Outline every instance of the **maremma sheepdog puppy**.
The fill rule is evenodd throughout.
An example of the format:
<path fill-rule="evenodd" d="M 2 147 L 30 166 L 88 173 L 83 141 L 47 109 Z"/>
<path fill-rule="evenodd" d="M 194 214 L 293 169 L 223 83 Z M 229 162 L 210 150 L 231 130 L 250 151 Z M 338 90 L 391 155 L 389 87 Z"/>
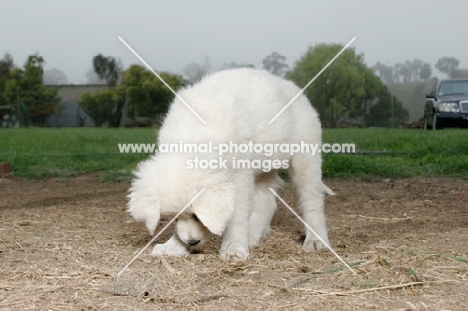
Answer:
<path fill-rule="evenodd" d="M 223 237 L 219 255 L 223 258 L 248 259 L 249 246 L 255 245 L 270 232 L 270 223 L 277 206 L 275 197 L 269 189 L 277 190 L 283 182 L 274 169 L 268 170 L 267 164 L 275 161 L 288 168 L 297 192 L 303 220 L 328 243 L 328 239 L 324 211 L 324 193 L 333 194 L 322 182 L 320 154 L 276 152 L 270 154 L 251 152 L 242 152 L 232 149 L 220 156 L 218 151 L 192 153 L 159 152 L 137 166 L 129 195 L 128 210 L 136 220 L 144 222 L 149 232 L 153 235 L 162 215 L 175 215 L 204 188 L 207 189 L 177 218 L 175 234 L 165 243 L 155 245 L 152 255 L 179 256 L 189 254 L 192 247 L 204 244 L 212 233 Z M 173 101 L 159 133 L 158 146 L 174 144 L 206 144 L 210 141 L 213 146 L 224 144 L 299 144 L 303 143 L 321 145 L 321 127 L 318 115 L 306 97 L 302 94 L 272 123 L 268 124 L 301 90 L 294 84 L 263 70 L 245 69 L 235 69 L 222 71 L 209 75 L 197 83 L 180 91 L 179 95 L 208 124 L 204 124 L 177 96 Z M 307 229 L 303 248 L 307 251 L 316 252 L 326 247 Z M 194 159 L 209 161 L 212 165 L 208 168 L 194 167 Z M 236 166 L 236 160 L 242 160 L 253 164 L 242 167 Z"/>

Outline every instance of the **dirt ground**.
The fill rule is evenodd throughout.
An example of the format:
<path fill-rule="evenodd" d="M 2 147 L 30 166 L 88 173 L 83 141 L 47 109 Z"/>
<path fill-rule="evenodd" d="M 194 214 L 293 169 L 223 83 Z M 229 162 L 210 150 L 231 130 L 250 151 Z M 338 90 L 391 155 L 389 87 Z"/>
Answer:
<path fill-rule="evenodd" d="M 105 184 L 96 182 L 92 176 L 84 176 L 64 181 L 26 181 L 0 178 L 0 310 L 156 310 L 160 309 L 253 310 L 468 310 L 468 179 L 417 179 L 360 181 L 352 180 L 325 180 L 338 195 L 326 198 L 326 213 L 332 247 L 359 273 L 355 276 L 328 251 L 313 255 L 300 250 L 304 232 L 302 224 L 280 203 L 272 225 L 272 234 L 258 246 L 251 250 L 251 259 L 242 263 L 223 261 L 217 256 L 220 240 L 216 237 L 195 254 L 183 258 L 153 257 L 146 250 L 119 279 L 116 275 L 151 238 L 142 224 L 134 222 L 125 211 L 127 184 Z M 289 184 L 279 193 L 291 205 L 296 207 L 295 194 Z M 173 233 L 170 227 L 158 241 L 163 242 Z"/>

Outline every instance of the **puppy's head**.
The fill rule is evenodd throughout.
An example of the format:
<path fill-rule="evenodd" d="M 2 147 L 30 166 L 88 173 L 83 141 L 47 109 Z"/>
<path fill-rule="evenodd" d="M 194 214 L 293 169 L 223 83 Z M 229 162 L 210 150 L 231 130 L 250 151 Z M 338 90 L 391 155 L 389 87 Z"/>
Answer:
<path fill-rule="evenodd" d="M 217 235 L 222 234 L 232 215 L 234 208 L 234 188 L 226 171 L 187 170 L 185 161 L 173 156 L 163 155 L 157 155 L 140 164 L 135 172 L 135 178 L 132 183 L 129 196 L 128 210 L 137 221 L 145 222 L 147 228 L 153 236 L 162 214 L 173 215 L 177 213 L 204 188 L 206 189 L 179 218 L 176 228 L 180 240 L 189 245 L 199 240 L 205 242 L 210 232 Z"/>
<path fill-rule="evenodd" d="M 188 213 L 184 213 L 179 216 L 176 225 L 176 234 L 180 241 L 189 246 L 203 245 L 208 239 L 210 235 L 210 231 L 208 229 L 198 218 L 195 214 Z"/>

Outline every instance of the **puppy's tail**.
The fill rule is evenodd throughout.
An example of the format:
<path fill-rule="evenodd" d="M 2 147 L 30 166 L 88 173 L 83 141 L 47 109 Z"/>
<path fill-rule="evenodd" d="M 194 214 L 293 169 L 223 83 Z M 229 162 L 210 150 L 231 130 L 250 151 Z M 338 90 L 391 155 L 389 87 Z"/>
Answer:
<path fill-rule="evenodd" d="M 322 183 L 323 188 L 323 192 L 331 196 L 335 195 L 335 193 L 329 188 L 324 184 Z"/>

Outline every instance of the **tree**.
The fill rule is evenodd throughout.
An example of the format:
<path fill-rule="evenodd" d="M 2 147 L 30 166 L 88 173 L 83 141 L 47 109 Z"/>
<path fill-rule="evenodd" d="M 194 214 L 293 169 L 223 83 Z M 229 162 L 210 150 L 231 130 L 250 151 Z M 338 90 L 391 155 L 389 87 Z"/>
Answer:
<path fill-rule="evenodd" d="M 43 82 L 43 69 L 44 59 L 40 56 L 35 54 L 29 56 L 23 68 L 16 68 L 11 71 L 11 77 L 7 82 L 5 88 L 5 98 L 9 103 L 14 104 L 24 102 L 27 106 L 30 116 L 37 117 L 33 122 L 43 126 L 45 118 L 48 114 L 52 113 L 54 108 L 58 105 L 59 99 L 57 95 L 57 89 L 44 87 Z"/>
<path fill-rule="evenodd" d="M 183 70 L 184 75 L 185 75 L 190 83 L 195 83 L 202 79 L 205 75 L 207 75 L 211 68 L 211 62 L 209 57 L 205 56 L 204 62 L 203 64 L 199 64 L 194 62 L 186 66 Z"/>
<path fill-rule="evenodd" d="M 287 69 L 289 69 L 289 67 L 286 63 L 286 57 L 279 54 L 275 52 L 272 53 L 272 54 L 263 59 L 263 69 L 270 71 L 273 74 L 282 77 Z"/>
<path fill-rule="evenodd" d="M 11 74 L 11 70 L 15 67 L 14 64 L 14 62 L 12 56 L 8 53 L 6 53 L 3 59 L 0 59 L 0 78 L 6 78 L 6 79 L 10 78 Z"/>
<path fill-rule="evenodd" d="M 377 72 L 379 76 L 384 82 L 388 83 L 392 83 L 394 82 L 394 78 L 393 69 L 391 66 L 388 66 L 379 62 L 378 62 L 371 68 L 375 71 L 373 72 Z"/>
<path fill-rule="evenodd" d="M 412 78 L 412 74 L 410 66 L 410 62 L 406 59 L 405 63 L 396 63 L 394 66 L 394 75 L 398 83 L 399 82 L 411 82 Z"/>
<path fill-rule="evenodd" d="M 60 70 L 56 69 L 52 69 L 50 70 L 45 70 L 43 74 L 43 83 L 47 85 L 54 85 L 67 84 L 68 82 L 66 75 Z"/>
<path fill-rule="evenodd" d="M 0 59 L 0 105 L 5 104 L 6 104 L 6 99 L 4 96 L 5 89 L 7 81 L 12 78 L 12 71 L 15 67 L 13 59 L 10 54 L 6 53 L 3 59 Z"/>
<path fill-rule="evenodd" d="M 370 108 L 377 104 L 392 106 L 388 100 L 391 96 L 384 86 L 382 82 L 364 62 L 363 55 L 357 53 L 352 49 L 348 49 L 341 54 L 330 67 L 325 70 L 304 92 L 319 113 L 321 122 L 324 126 L 335 127 L 338 119 L 343 117 L 356 119 L 361 118 L 367 119 L 373 117 Z M 344 47 L 339 44 L 320 44 L 310 48 L 302 58 L 297 62 L 292 70 L 286 74 L 286 78 L 290 79 L 302 88 Z M 384 98 L 385 93 L 388 97 Z"/>
<path fill-rule="evenodd" d="M 429 81 L 432 75 L 432 68 L 430 64 L 428 63 L 424 63 L 419 73 L 419 77 L 421 81 Z"/>
<path fill-rule="evenodd" d="M 438 59 L 437 63 L 435 64 L 435 68 L 439 71 L 445 74 L 450 75 L 451 72 L 458 69 L 459 64 L 459 60 L 453 57 L 443 57 Z"/>
<path fill-rule="evenodd" d="M 128 116 L 133 118 L 137 116 L 143 116 L 153 118 L 157 115 L 167 112 L 169 104 L 174 98 L 174 94 L 150 71 L 139 65 L 132 65 L 123 73 L 123 81 L 127 89 L 129 106 L 128 107 Z M 160 75 L 163 80 L 170 85 L 172 89 L 176 91 L 188 82 L 181 76 L 163 72 Z"/>
<path fill-rule="evenodd" d="M 100 79 L 106 81 L 107 85 L 113 88 L 117 83 L 123 70 L 122 68 L 122 64 L 114 58 L 110 56 L 106 57 L 101 54 L 97 54 L 93 59 L 93 69 Z"/>
<path fill-rule="evenodd" d="M 410 81 L 417 82 L 420 80 L 420 73 L 424 65 L 424 63 L 422 60 L 418 59 L 413 59 L 413 61 L 408 61 L 405 63 L 409 66 L 410 76 Z"/>
<path fill-rule="evenodd" d="M 95 72 L 101 80 L 104 80 L 111 89 L 116 86 L 119 80 L 123 70 L 122 68 L 122 64 L 114 58 L 110 56 L 106 57 L 101 54 L 97 54 L 93 59 L 93 67 Z M 114 115 L 110 122 L 110 127 L 119 127 L 123 116 L 124 101 L 120 101 L 115 110 Z"/>
<path fill-rule="evenodd" d="M 113 90 L 109 89 L 110 90 L 102 91 L 96 94 L 92 94 L 88 92 L 83 93 L 79 99 L 78 104 L 94 121 L 96 127 L 100 127 L 106 122 L 111 121 L 112 112 L 116 109 L 119 100 L 123 99 L 118 97 L 117 93 Z"/>
<path fill-rule="evenodd" d="M 346 50 L 330 67 L 319 76 L 309 88 L 305 90 L 305 93 L 318 111 L 323 125 L 333 127 L 335 126 L 335 120 L 340 116 L 347 114 L 355 116 L 362 113 L 358 111 L 361 108 L 357 101 L 361 102 L 367 94 L 364 85 L 365 78 L 360 69 L 363 65 L 362 55 L 355 55 L 354 50 Z M 286 78 L 290 79 L 303 88 L 342 48 L 342 45 L 336 44 L 320 44 L 310 48 L 307 52 L 295 65 L 292 71 L 286 73 Z"/>

